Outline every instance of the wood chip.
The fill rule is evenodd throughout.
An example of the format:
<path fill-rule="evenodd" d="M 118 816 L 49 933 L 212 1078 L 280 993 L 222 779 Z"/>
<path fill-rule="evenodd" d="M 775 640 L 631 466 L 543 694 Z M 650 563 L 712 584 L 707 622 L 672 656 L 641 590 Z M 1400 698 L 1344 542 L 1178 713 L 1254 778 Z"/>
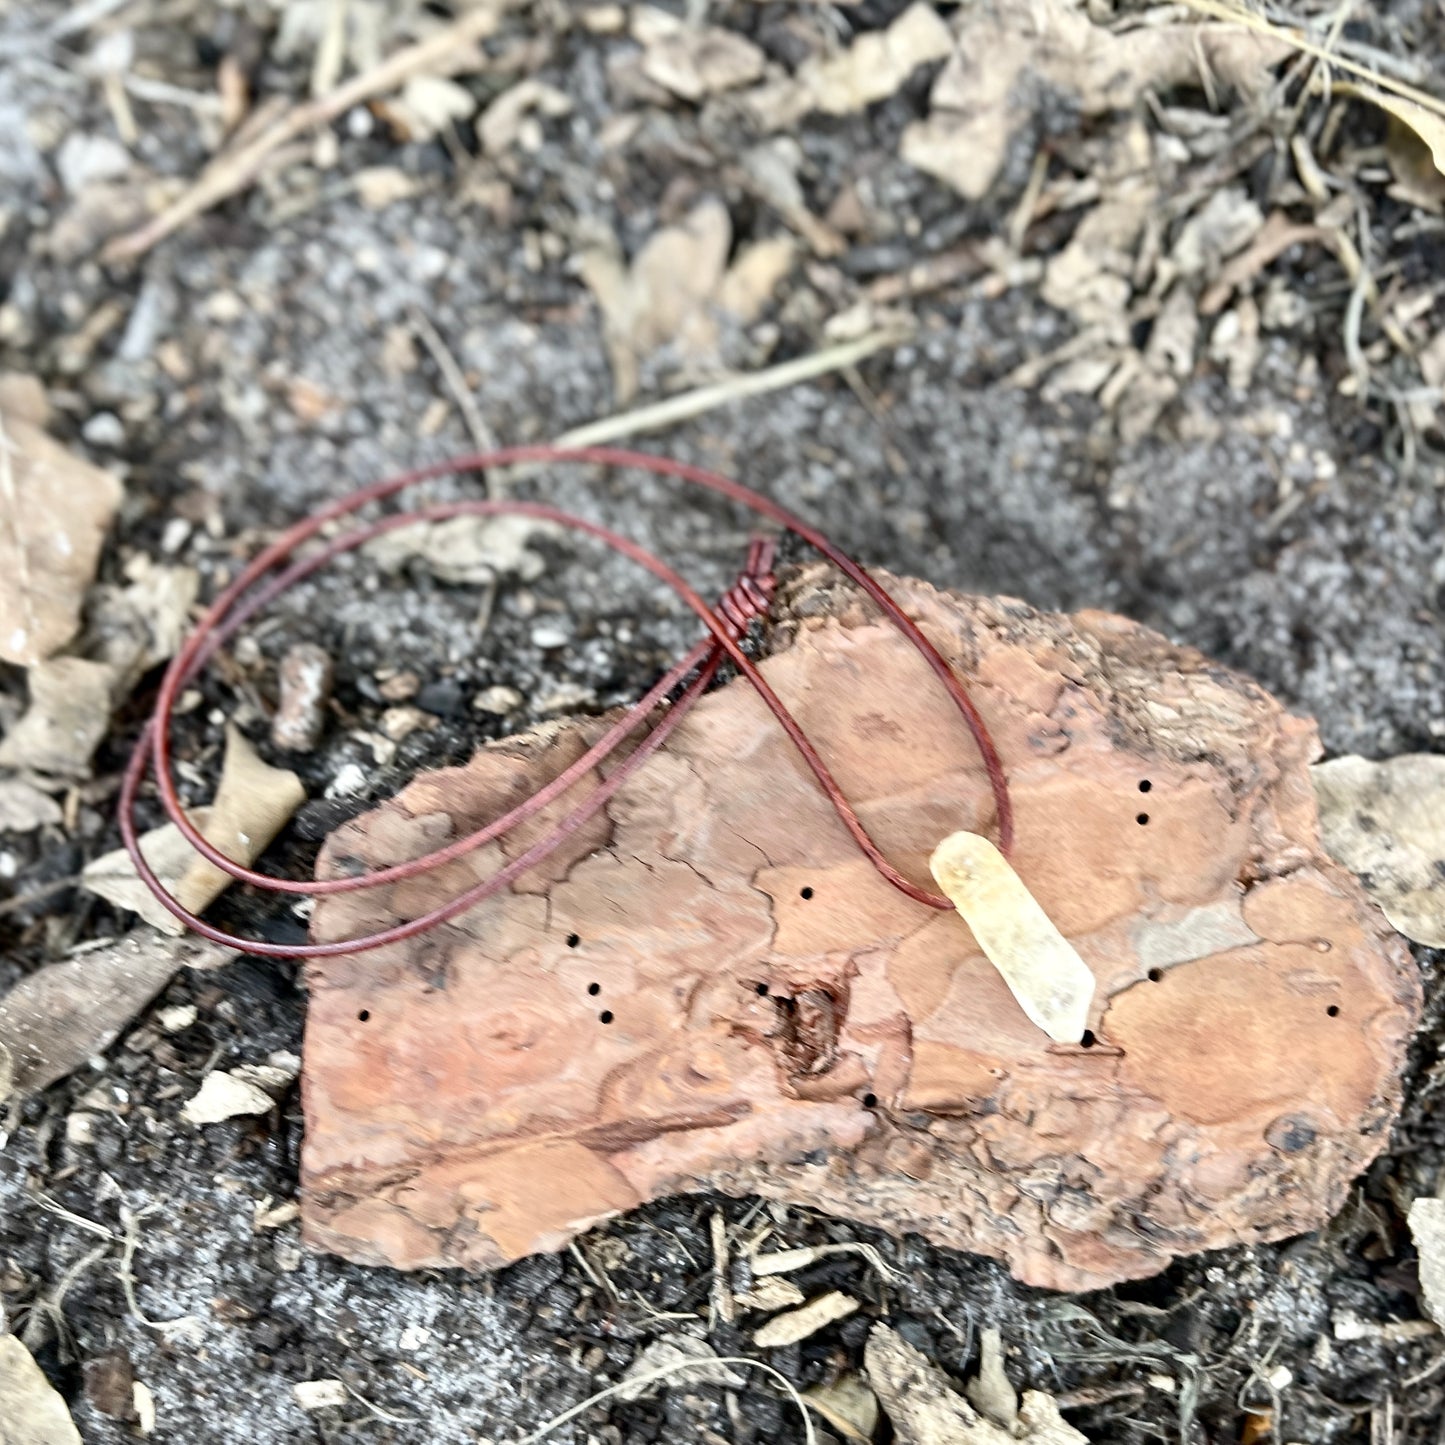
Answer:
<path fill-rule="evenodd" d="M 311 963 L 302 1206 L 308 1240 L 351 1257 L 406 1268 L 485 1267 L 568 1243 L 590 1222 L 666 1194 L 723 1186 L 1002 1258 L 1028 1282 L 1073 1290 L 1157 1272 L 1172 1255 L 1318 1228 L 1387 1137 L 1419 1004 L 1419 972 L 1353 877 L 1321 849 L 1307 771 L 1318 733 L 1251 681 L 1130 621 L 1093 612 L 1070 618 L 890 577 L 886 584 L 976 690 L 1008 775 L 1018 822 L 1013 865 L 1039 904 L 1096 972 L 1099 1048 L 1057 1048 L 1030 1022 L 956 910 L 926 912 L 875 874 L 746 683 L 713 689 L 609 806 L 539 867 L 414 947 Z M 926 885 L 929 856 L 949 830 L 992 831 L 994 804 L 968 732 L 906 642 L 827 567 L 812 567 L 779 591 L 765 666 L 896 865 Z M 400 795 L 341 827 L 318 858 L 319 877 L 388 865 L 471 831 L 578 757 L 604 722 L 575 717 L 479 750 L 467 765 L 420 774 Z M 378 890 L 320 898 L 310 920 L 315 941 L 342 940 L 440 906 L 494 857 L 479 853 L 467 864 Z M 659 926 L 678 917 L 706 919 L 703 930 Z"/>
<path fill-rule="evenodd" d="M 1408 1222 L 1419 1256 L 1419 1277 L 1427 1311 L 1436 1324 L 1445 1327 L 1445 1199 L 1422 1197 L 1414 1200 L 1409 1209 Z"/>
<path fill-rule="evenodd" d="M 1086 1437 L 1062 1420 L 1056 1400 L 1041 1391 L 1025 1392 L 1012 1428 L 1001 1427 L 974 1410 L 945 1374 L 886 1324 L 875 1324 L 864 1351 L 867 1378 L 894 1428 L 897 1445 L 1020 1445 L 1090 1445 Z"/>
<path fill-rule="evenodd" d="M 0 1046 L 10 1050 L 14 1072 L 12 1088 L 20 1094 L 33 1094 L 101 1055 L 182 967 L 215 967 L 235 956 L 234 951 L 195 937 L 171 938 L 141 926 L 115 942 L 45 966 L 21 979 L 0 1001 Z"/>
<path fill-rule="evenodd" d="M 12 377 L 0 395 L 0 574 L 0 660 L 31 668 L 71 640 L 79 629 L 84 592 L 93 578 L 101 547 L 122 496 L 121 484 L 111 475 L 76 456 L 47 435 L 36 418 L 39 403 L 33 388 Z"/>
<path fill-rule="evenodd" d="M 221 1122 L 235 1117 L 260 1115 L 269 1112 L 276 1104 L 272 1094 L 258 1084 L 229 1071 L 216 1070 L 205 1076 L 198 1091 L 181 1109 L 181 1118 L 196 1126 Z"/>
<path fill-rule="evenodd" d="M 763 1348 L 775 1348 L 795 1343 L 811 1336 L 827 1326 L 851 1315 L 859 1309 L 859 1301 L 839 1291 L 830 1291 L 811 1300 L 801 1307 L 780 1315 L 769 1321 L 754 1332 L 754 1343 Z"/>
<path fill-rule="evenodd" d="M 751 1290 L 736 1297 L 738 1303 L 753 1312 L 769 1313 L 794 1307 L 803 1303 L 806 1297 L 801 1289 L 791 1281 L 778 1277 L 767 1277 L 756 1280 Z"/>
<path fill-rule="evenodd" d="M 0 1336 L 0 1445 L 84 1445 L 60 1393 L 56 1391 L 20 1339 L 11 1333 Z"/>

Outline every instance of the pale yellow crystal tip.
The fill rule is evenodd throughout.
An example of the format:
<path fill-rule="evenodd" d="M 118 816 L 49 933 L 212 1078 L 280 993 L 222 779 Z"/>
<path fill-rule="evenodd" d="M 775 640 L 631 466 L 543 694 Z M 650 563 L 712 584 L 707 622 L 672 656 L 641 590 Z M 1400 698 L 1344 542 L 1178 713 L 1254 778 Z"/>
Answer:
<path fill-rule="evenodd" d="M 973 933 L 981 949 L 998 970 L 1026 1015 L 1056 1042 L 1079 1042 L 1083 1038 L 1095 989 L 1095 978 L 1075 949 L 1066 940 L 995 845 L 982 836 L 961 830 L 944 839 L 934 851 L 929 864 L 940 889 L 950 898 Z"/>

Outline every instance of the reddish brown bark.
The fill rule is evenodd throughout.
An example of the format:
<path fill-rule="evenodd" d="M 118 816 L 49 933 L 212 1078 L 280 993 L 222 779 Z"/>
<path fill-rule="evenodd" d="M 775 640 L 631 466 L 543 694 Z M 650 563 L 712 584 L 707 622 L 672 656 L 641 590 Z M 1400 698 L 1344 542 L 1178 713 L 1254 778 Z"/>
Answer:
<path fill-rule="evenodd" d="M 1098 977 L 1093 1048 L 1053 1046 L 1023 1015 L 957 915 L 929 911 L 886 885 L 857 852 L 777 726 L 745 684 L 713 692 L 592 825 L 511 890 L 418 941 L 310 966 L 303 1216 L 312 1243 L 362 1261 L 481 1269 L 564 1244 L 594 1222 L 663 1194 L 708 1188 L 775 1197 L 1005 1259 L 1022 1280 L 1081 1289 L 1158 1271 L 1173 1255 L 1317 1227 L 1384 1142 L 1420 997 L 1412 961 L 1353 879 L 1321 852 L 1308 768 L 1317 733 L 1250 681 L 1117 616 L 1041 614 L 1016 601 L 957 596 L 900 580 L 897 593 L 970 685 L 1007 764 L 1019 823 L 1014 866 Z M 959 720 L 915 653 L 827 569 L 813 568 L 784 590 L 765 668 L 894 862 L 927 885 L 929 852 L 950 831 L 991 828 L 988 782 Z M 322 876 L 411 857 L 485 821 L 565 767 L 599 728 L 582 718 L 485 748 L 465 767 L 419 776 L 401 796 L 333 834 L 321 859 Z M 423 880 L 318 901 L 312 935 L 327 941 L 417 915 L 522 851 L 548 819 Z"/>

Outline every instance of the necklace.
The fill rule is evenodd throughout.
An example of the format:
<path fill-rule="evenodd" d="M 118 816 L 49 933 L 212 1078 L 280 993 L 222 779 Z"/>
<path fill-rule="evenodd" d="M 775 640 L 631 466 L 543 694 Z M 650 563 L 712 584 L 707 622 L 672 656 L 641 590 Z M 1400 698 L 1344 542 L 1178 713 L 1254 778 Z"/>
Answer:
<path fill-rule="evenodd" d="M 521 463 L 601 465 L 639 470 L 709 489 L 804 540 L 868 595 L 922 657 L 950 695 L 982 756 L 994 799 L 999 847 L 1007 855 L 1012 841 L 1012 812 L 1002 763 L 981 716 L 951 667 L 886 588 L 807 521 L 750 487 L 703 467 L 626 449 L 520 446 L 458 457 L 393 476 L 360 489 L 289 528 L 259 553 L 217 597 L 166 669 L 155 706 L 124 772 L 119 805 L 122 838 L 139 877 L 166 908 L 199 935 L 251 954 L 278 957 L 316 957 L 354 953 L 417 936 L 496 893 L 552 852 L 593 816 L 678 726 L 728 661 L 746 678 L 787 733 L 860 850 L 891 885 L 924 906 L 951 911 L 955 902 L 906 878 L 885 858 L 795 718 L 741 645 L 750 623 L 766 615 L 776 587 L 773 540 L 755 538 L 736 580 L 713 607 L 655 554 L 608 528 L 545 503 L 508 499 L 465 500 L 394 513 L 335 536 L 301 559 L 294 552 L 333 522 L 427 480 Z M 426 855 L 369 873 L 327 880 L 292 880 L 264 874 L 237 863 L 209 842 L 184 811 L 175 785 L 169 733 L 177 699 L 223 645 L 263 607 L 336 557 L 400 527 L 458 516 L 527 516 L 589 535 L 638 564 L 672 589 L 703 622 L 707 634 L 611 725 L 583 755 L 542 789 L 475 832 Z M 591 794 L 533 845 L 493 875 L 428 913 L 359 938 L 316 944 L 284 944 L 245 939 L 217 928 L 183 907 L 166 888 L 140 852 L 134 812 L 141 785 L 151 771 L 165 814 L 198 853 L 233 878 L 269 892 L 313 896 L 377 887 L 406 879 L 455 859 L 527 821 L 611 755 L 660 708 L 665 708 L 656 724 Z"/>

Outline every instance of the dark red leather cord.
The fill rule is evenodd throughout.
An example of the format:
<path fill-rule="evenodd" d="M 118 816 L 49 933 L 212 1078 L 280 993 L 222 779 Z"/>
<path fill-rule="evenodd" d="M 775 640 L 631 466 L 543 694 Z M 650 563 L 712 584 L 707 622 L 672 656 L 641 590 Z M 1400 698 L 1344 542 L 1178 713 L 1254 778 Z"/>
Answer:
<path fill-rule="evenodd" d="M 536 864 L 587 822 L 667 738 L 728 659 L 750 681 L 796 746 L 851 836 L 884 878 L 917 902 L 944 910 L 954 906 L 947 898 L 910 882 L 884 858 L 806 735 L 740 645 L 751 621 L 766 614 L 775 586 L 772 542 L 755 539 L 739 577 L 714 609 L 654 554 L 609 529 L 543 503 L 514 500 L 471 500 L 440 504 L 382 518 L 331 539 L 263 584 L 261 579 L 332 521 L 426 479 L 522 462 L 571 462 L 635 468 L 701 485 L 747 507 L 802 537 L 873 598 L 944 682 L 980 750 L 994 794 L 1000 845 L 1007 853 L 1012 841 L 1011 810 L 1003 768 L 985 727 L 953 670 L 884 588 L 815 529 L 765 496 L 714 472 L 664 458 L 612 448 L 519 447 L 457 458 L 374 483 L 293 526 L 262 551 L 217 598 L 167 668 L 154 711 L 129 761 L 120 795 L 120 831 L 138 874 L 165 907 L 200 935 L 256 955 L 310 957 L 352 953 L 410 938 L 470 908 Z M 464 515 L 506 515 L 528 516 L 583 532 L 602 541 L 668 585 L 701 618 L 709 633 L 600 736 L 587 752 L 536 794 L 474 832 L 428 854 L 365 875 L 325 880 L 288 880 L 265 875 L 231 860 L 204 838 L 182 809 L 172 774 L 169 729 L 178 695 L 234 633 L 279 594 L 341 554 L 397 528 Z M 140 852 L 133 809 L 148 766 L 153 766 L 165 813 L 199 853 L 232 877 L 269 891 L 312 896 L 383 886 L 452 861 L 532 817 L 611 756 L 691 674 L 691 680 L 654 727 L 585 800 L 533 846 L 493 875 L 429 914 L 359 938 L 324 944 L 277 944 L 246 940 L 219 930 L 185 909 L 163 886 Z"/>

